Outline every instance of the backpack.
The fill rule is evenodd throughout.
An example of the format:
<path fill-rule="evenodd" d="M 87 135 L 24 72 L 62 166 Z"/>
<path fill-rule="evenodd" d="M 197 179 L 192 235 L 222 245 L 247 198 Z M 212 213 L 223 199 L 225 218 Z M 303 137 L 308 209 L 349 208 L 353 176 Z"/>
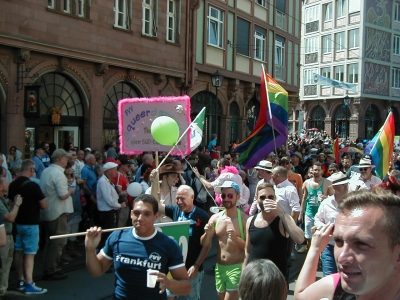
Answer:
<path fill-rule="evenodd" d="M 194 172 L 190 170 L 191 172 L 190 176 L 188 171 L 183 174 L 183 176 L 186 182 L 186 185 L 190 186 L 193 189 L 194 193 L 194 200 L 201 203 L 205 203 L 207 200 L 205 196 L 204 200 L 202 197 L 199 197 L 199 194 L 204 188 L 203 184 L 199 183 L 201 184 L 201 188 L 199 190 L 197 187 L 196 181 L 197 183 L 199 180 L 196 176 Z"/>

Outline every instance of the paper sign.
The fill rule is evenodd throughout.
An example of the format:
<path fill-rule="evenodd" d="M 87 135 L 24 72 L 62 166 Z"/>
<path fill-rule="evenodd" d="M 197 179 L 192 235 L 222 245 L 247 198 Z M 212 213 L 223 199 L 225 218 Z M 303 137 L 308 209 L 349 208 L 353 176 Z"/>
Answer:
<path fill-rule="evenodd" d="M 124 99 L 118 102 L 118 113 L 119 123 L 120 145 L 121 153 L 126 154 L 140 154 L 144 151 L 155 151 L 166 152 L 170 151 L 172 146 L 164 146 L 155 141 L 151 134 L 151 124 L 157 117 L 164 116 L 168 116 L 174 119 L 177 123 L 179 127 L 180 135 L 186 130 L 190 123 L 190 98 L 187 96 L 180 96 L 178 97 L 133 98 L 131 99 Z M 187 133 L 177 145 L 184 155 L 190 154 L 190 133 Z M 176 147 L 171 154 L 177 155 L 182 154 Z"/>

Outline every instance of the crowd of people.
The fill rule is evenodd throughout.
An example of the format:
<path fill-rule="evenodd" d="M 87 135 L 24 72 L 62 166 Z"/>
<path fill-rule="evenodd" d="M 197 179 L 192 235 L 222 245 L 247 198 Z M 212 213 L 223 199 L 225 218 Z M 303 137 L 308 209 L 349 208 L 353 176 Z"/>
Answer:
<path fill-rule="evenodd" d="M 215 267 L 215 286 L 219 299 L 286 299 L 289 280 L 291 263 L 299 253 L 308 253 L 296 286 L 295 299 L 365 299 L 377 299 L 369 296 L 388 295 L 385 299 L 400 299 L 400 289 L 395 283 L 400 281 L 400 199 L 400 148 L 396 147 L 388 174 L 383 181 L 374 175 L 370 156 L 362 153 L 367 141 L 350 142 L 344 139 L 340 141 L 341 148 L 353 147 L 353 152 L 341 152 L 339 165 L 332 150 L 333 140 L 324 132 L 311 134 L 304 132 L 299 135 L 289 135 L 287 144 L 270 153 L 254 167 L 246 168 L 239 163 L 239 154 L 234 151 L 239 141 L 233 141 L 227 151 L 223 151 L 215 133 L 207 147 L 200 146 L 187 157 L 167 157 L 161 166 L 156 166 L 155 152 L 129 156 L 120 154 L 117 142 L 113 141 L 100 152 L 88 147 L 82 150 L 69 143 L 62 149 L 51 148 L 45 141 L 36 147 L 34 158 L 22 160 L 20 152 L 13 146 L 7 155 L 0 154 L 0 215 L 0 252 L 1 256 L 0 295 L 4 300 L 13 295 L 7 292 L 10 266 L 14 259 L 19 284 L 18 290 L 27 294 L 42 294 L 48 291 L 35 285 L 32 274 L 40 237 L 45 237 L 43 278 L 47 280 L 62 280 L 68 278 L 60 266 L 60 261 L 71 261 L 83 255 L 76 247 L 77 238 L 48 239 L 52 236 L 87 230 L 85 242 L 87 267 L 92 276 L 99 276 L 106 272 L 116 272 L 115 299 L 172 299 L 180 295 L 186 295 L 187 299 L 199 299 L 204 271 L 203 263 L 215 237 L 218 241 L 217 263 Z M 156 230 L 153 224 L 190 220 L 189 243 L 185 262 L 178 244 Z M 141 194 L 135 198 L 128 194 L 128 187 L 133 181 L 141 184 Z M 150 288 L 145 284 L 149 268 L 157 278 L 156 288 Z M 315 277 L 320 260 L 324 278 L 315 283 Z M 378 275 L 369 273 L 380 264 L 387 268 Z M 105 234 L 102 230 L 129 226 L 134 227 Z M 159 153 L 158 161 L 162 161 L 167 153 Z"/>

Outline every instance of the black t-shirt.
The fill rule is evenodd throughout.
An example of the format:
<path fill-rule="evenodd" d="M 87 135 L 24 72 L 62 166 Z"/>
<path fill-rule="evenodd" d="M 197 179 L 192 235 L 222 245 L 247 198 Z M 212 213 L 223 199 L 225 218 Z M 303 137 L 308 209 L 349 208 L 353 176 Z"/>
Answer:
<path fill-rule="evenodd" d="M 40 186 L 26 177 L 20 176 L 10 184 L 9 189 L 8 198 L 13 201 L 15 196 L 18 194 L 22 195 L 23 201 L 20 206 L 15 222 L 16 224 L 25 225 L 35 225 L 39 224 L 40 214 L 40 208 L 39 201 L 45 199 L 45 197 L 41 190 Z M 25 185 L 21 185 L 28 181 Z"/>
<path fill-rule="evenodd" d="M 191 224 L 190 224 L 189 241 L 187 257 L 185 263 L 187 269 L 194 265 L 202 249 L 202 246 L 200 242 L 200 238 L 204 233 L 204 228 L 207 223 L 209 219 L 209 215 L 203 210 L 198 207 L 194 206 L 194 210 L 190 213 L 185 213 L 179 209 L 178 205 L 168 205 L 165 207 L 166 215 L 176 221 L 183 221 L 188 220 L 190 215 Z M 203 271 L 203 265 L 199 266 L 199 271 Z"/>

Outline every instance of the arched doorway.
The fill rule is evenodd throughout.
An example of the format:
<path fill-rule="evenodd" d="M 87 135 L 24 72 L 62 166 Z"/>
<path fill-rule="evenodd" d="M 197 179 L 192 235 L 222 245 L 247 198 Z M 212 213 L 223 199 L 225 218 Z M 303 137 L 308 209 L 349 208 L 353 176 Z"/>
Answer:
<path fill-rule="evenodd" d="M 308 128 L 317 128 L 319 131 L 324 130 L 325 130 L 325 122 L 326 114 L 324 109 L 321 105 L 317 105 L 313 110 L 310 116 L 308 124 Z"/>
<path fill-rule="evenodd" d="M 251 98 L 246 106 L 247 126 L 246 131 L 246 135 L 249 135 L 252 131 L 253 130 L 258 118 L 260 111 L 260 105 L 259 100 L 258 102 L 254 96 L 253 98 Z"/>
<path fill-rule="evenodd" d="M 114 140 L 118 142 L 118 116 L 117 111 L 118 101 L 127 98 L 135 98 L 142 97 L 141 93 L 132 85 L 126 82 L 118 82 L 111 87 L 105 96 L 103 100 L 103 133 L 102 137 L 103 141 L 103 144 L 107 144 Z"/>
<path fill-rule="evenodd" d="M 368 139 L 372 139 L 378 131 L 379 130 L 382 123 L 378 107 L 372 104 L 366 109 L 364 118 L 365 124 L 365 138 Z"/>
<path fill-rule="evenodd" d="M 230 105 L 230 114 L 231 118 L 230 125 L 230 142 L 231 142 L 235 141 L 238 137 L 238 120 L 240 115 L 240 111 L 239 106 L 237 103 L 238 102 L 233 101 Z"/>
<path fill-rule="evenodd" d="M 208 91 L 201 91 L 193 96 L 191 99 L 191 115 L 196 115 L 200 112 L 203 107 L 206 107 L 206 112 L 205 123 L 203 129 L 203 139 L 202 144 L 206 146 L 208 143 L 212 134 L 217 133 L 218 141 L 220 138 L 220 119 L 222 112 L 222 108 L 220 102 L 214 94 Z M 215 120 L 217 117 L 218 130 L 216 133 L 216 128 Z M 217 112 L 215 106 L 215 101 L 219 101 L 217 103 Z"/>
<path fill-rule="evenodd" d="M 39 92 L 40 116 L 37 118 L 27 117 L 26 121 L 25 136 L 25 158 L 33 157 L 35 146 L 41 142 L 51 143 L 55 143 L 57 148 L 64 148 L 67 143 L 72 142 L 76 147 L 80 147 L 82 136 L 81 128 L 83 128 L 84 112 L 82 97 L 81 93 L 71 79 L 63 74 L 52 72 L 41 76 L 33 83 L 40 86 Z M 60 115 L 59 122 L 53 122 L 51 116 L 56 110 Z"/>
<path fill-rule="evenodd" d="M 333 129 L 332 136 L 334 137 L 339 136 L 342 138 L 348 138 L 349 134 L 349 122 L 351 114 L 349 109 L 348 106 L 343 104 L 338 107 L 335 111 L 333 119 Z"/>

